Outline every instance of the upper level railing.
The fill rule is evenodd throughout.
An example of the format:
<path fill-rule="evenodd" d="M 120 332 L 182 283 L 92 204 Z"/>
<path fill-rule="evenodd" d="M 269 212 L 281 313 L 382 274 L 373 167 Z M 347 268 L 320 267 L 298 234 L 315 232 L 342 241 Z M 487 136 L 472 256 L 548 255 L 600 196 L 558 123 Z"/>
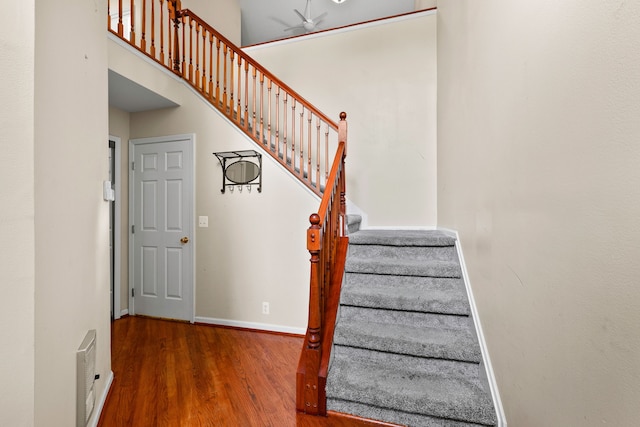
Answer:
<path fill-rule="evenodd" d="M 333 158 L 338 146 L 338 125 L 190 10 L 181 8 L 180 0 L 109 0 L 108 27 L 110 31 L 185 79 L 195 89 L 274 158 L 316 194 L 321 196 L 327 182 Z"/>

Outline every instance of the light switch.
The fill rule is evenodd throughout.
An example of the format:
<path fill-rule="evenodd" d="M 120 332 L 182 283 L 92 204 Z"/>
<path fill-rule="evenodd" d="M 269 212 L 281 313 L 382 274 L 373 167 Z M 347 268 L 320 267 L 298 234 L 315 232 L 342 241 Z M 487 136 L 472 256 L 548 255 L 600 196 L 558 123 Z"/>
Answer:
<path fill-rule="evenodd" d="M 199 220 L 198 225 L 200 227 L 208 227 L 208 216 L 199 216 Z"/>

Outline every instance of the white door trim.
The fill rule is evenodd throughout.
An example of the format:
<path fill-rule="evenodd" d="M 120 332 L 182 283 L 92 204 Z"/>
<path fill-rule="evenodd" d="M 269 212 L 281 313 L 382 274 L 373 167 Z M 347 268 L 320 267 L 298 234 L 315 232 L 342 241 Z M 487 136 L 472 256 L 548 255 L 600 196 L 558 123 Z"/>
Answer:
<path fill-rule="evenodd" d="M 116 136 L 109 135 L 109 141 L 115 141 L 115 150 L 114 154 L 115 158 L 114 164 L 115 164 L 114 174 L 115 178 L 115 186 L 114 190 L 115 194 L 114 209 L 115 213 L 113 226 L 114 230 L 114 240 L 113 244 L 114 256 L 114 263 L 113 267 L 114 271 L 113 308 L 113 314 L 114 320 L 121 317 L 121 252 L 121 229 L 122 225 L 121 220 L 121 180 L 122 175 L 121 168 L 121 138 Z"/>
<path fill-rule="evenodd" d="M 190 232 L 192 245 L 191 272 L 191 305 L 190 322 L 195 324 L 196 282 L 195 267 L 196 251 L 195 214 L 196 200 L 195 196 L 196 192 L 196 177 L 195 164 L 196 154 L 195 150 L 196 146 L 196 138 L 195 134 L 180 134 L 160 137 L 137 138 L 129 140 L 129 162 L 128 166 L 129 172 L 129 221 L 130 227 L 128 231 L 129 239 L 129 281 L 128 285 L 129 315 L 136 315 L 134 300 L 132 296 L 132 291 L 134 287 L 134 268 L 130 268 L 134 265 L 134 239 L 131 232 L 131 226 L 134 222 L 134 211 L 135 207 L 133 186 L 134 184 L 134 172 L 131 165 L 135 155 L 134 150 L 135 145 L 142 144 L 170 142 L 178 140 L 187 140 L 192 150 L 191 168 L 192 190 L 190 197 L 191 211 Z"/>

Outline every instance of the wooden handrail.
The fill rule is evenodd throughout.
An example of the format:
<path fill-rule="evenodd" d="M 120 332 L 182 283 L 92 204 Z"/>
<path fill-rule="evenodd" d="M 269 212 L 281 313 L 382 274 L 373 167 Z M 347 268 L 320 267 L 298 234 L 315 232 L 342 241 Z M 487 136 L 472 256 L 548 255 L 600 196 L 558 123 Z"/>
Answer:
<path fill-rule="evenodd" d="M 345 169 L 347 125 L 345 112 L 340 114 L 339 134 L 341 138 L 318 212 L 310 216 L 310 226 L 307 233 L 307 248 L 311 256 L 308 326 L 297 372 L 297 410 L 309 414 L 326 415 L 326 395 L 325 391 L 327 367 L 331 346 L 332 333 L 326 333 L 329 328 L 332 332 L 335 321 L 335 308 L 327 303 L 329 297 L 339 293 L 346 254 L 345 221 L 346 212 L 345 195 Z M 336 300 L 332 305 L 338 305 Z"/>
<path fill-rule="evenodd" d="M 119 0 L 117 11 L 109 9 L 109 30 L 126 42 L 135 47 L 181 77 L 206 98 L 221 112 L 313 192 L 321 197 L 327 184 L 332 157 L 339 143 L 338 125 L 289 86 L 283 82 L 189 9 L 181 9 L 181 0 L 128 0 L 125 5 Z M 133 13 L 138 6 L 142 13 Z M 122 9 L 129 6 L 128 12 Z"/>

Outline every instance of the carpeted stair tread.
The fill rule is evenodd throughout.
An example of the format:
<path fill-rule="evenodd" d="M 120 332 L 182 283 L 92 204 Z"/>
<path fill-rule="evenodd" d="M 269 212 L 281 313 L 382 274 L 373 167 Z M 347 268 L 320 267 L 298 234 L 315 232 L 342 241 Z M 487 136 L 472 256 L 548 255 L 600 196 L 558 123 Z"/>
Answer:
<path fill-rule="evenodd" d="M 397 276 L 348 273 L 343 284 L 341 300 L 342 304 L 355 306 L 374 307 L 397 310 L 419 311 L 460 315 L 470 315 L 470 309 L 463 280 L 458 278 L 437 278 L 413 276 Z"/>
<path fill-rule="evenodd" d="M 327 394 L 332 399 L 351 401 L 399 411 L 486 425 L 495 425 L 496 419 L 491 400 L 480 385 L 471 379 L 463 376 L 445 375 L 435 372 L 423 372 L 412 369 L 410 363 L 401 368 L 384 362 L 369 361 L 362 363 L 336 355 L 332 363 L 332 374 L 327 384 Z"/>
<path fill-rule="evenodd" d="M 495 426 L 496 416 L 482 361 L 482 354 L 478 343 L 454 238 L 440 231 L 408 230 L 361 230 L 350 233 L 344 280 L 340 300 L 339 313 L 333 338 L 333 348 L 326 388 L 327 409 L 367 418 L 412 426 L 435 427 L 462 427 Z"/>
<path fill-rule="evenodd" d="M 419 328 L 440 328 L 470 331 L 473 326 L 469 317 L 434 313 L 391 310 L 363 307 L 343 305 L 340 308 L 340 323 L 359 322 L 364 322 L 387 323 Z"/>
<path fill-rule="evenodd" d="M 410 413 L 382 408 L 376 406 L 336 399 L 327 399 L 327 405 L 332 411 L 342 413 L 352 413 L 349 411 L 354 411 L 358 413 L 360 417 L 367 419 L 380 420 L 384 420 L 389 423 L 393 423 L 403 426 L 428 427 L 486 427 L 480 424 L 463 422 L 420 414 Z"/>
<path fill-rule="evenodd" d="M 344 345 L 386 352 L 423 357 L 472 362 L 481 362 L 481 354 L 475 338 L 470 334 L 468 329 L 451 329 L 428 327 L 412 327 L 400 324 L 387 322 L 383 323 L 351 320 L 353 321 L 341 323 L 336 329 L 334 336 L 334 345 Z"/>
<path fill-rule="evenodd" d="M 361 258 L 348 256 L 346 262 L 345 271 L 348 273 L 363 273 L 388 275 L 411 276 L 437 277 L 450 278 L 461 278 L 461 270 L 458 262 L 438 260 L 420 260 L 385 258 Z"/>
<path fill-rule="evenodd" d="M 482 389 L 486 384 L 482 382 L 480 371 L 482 368 L 477 363 L 456 361 L 441 359 L 414 357 L 415 356 L 383 352 L 347 346 L 336 345 L 333 353 L 334 359 L 353 362 L 355 367 L 368 366 L 369 364 L 380 365 L 385 365 L 390 369 L 403 370 L 409 367 L 414 372 L 427 375 L 438 375 L 465 378 Z"/>
<path fill-rule="evenodd" d="M 455 243 L 455 238 L 436 230 L 360 230 L 350 236 L 350 245 L 376 245 L 399 246 L 453 246 Z"/>

